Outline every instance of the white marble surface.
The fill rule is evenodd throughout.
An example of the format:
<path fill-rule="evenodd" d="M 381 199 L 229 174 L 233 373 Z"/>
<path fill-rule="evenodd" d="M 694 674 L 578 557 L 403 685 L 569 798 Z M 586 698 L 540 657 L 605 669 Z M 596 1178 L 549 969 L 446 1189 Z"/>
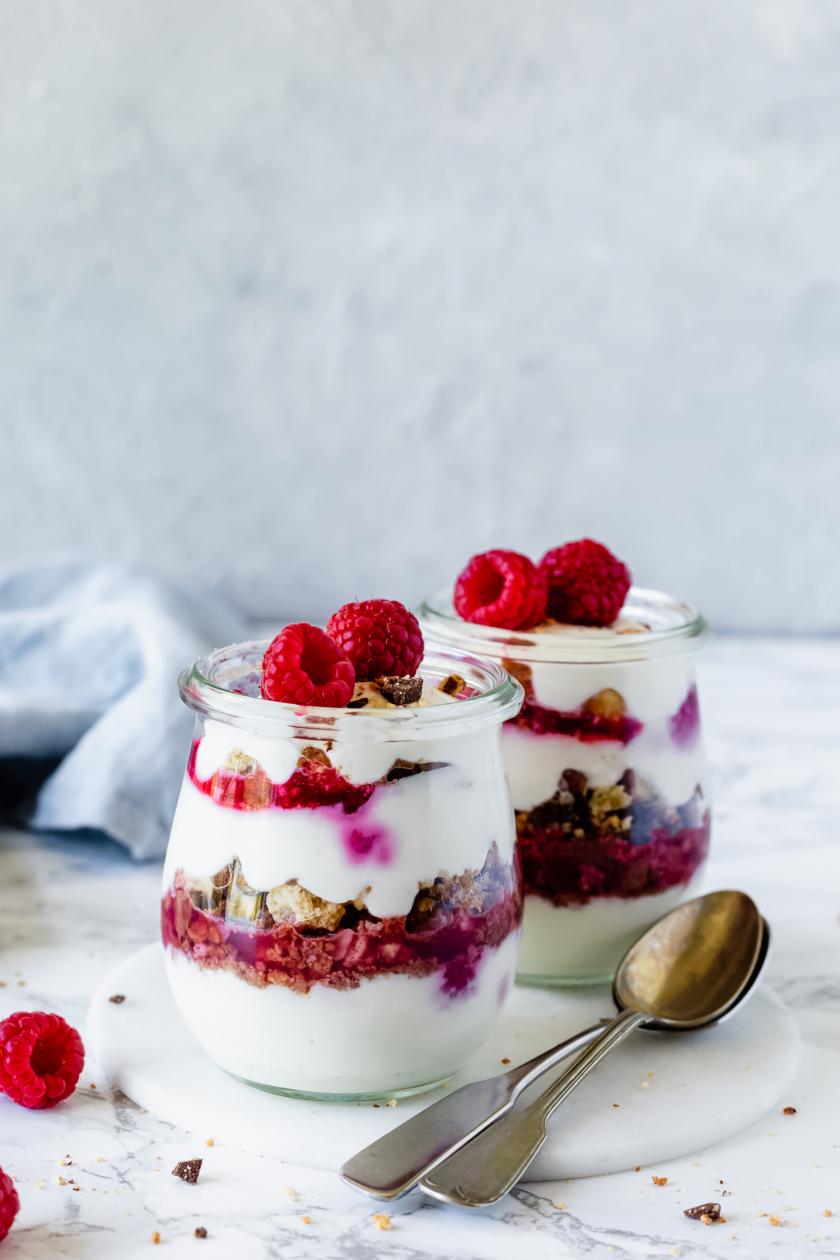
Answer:
<path fill-rule="evenodd" d="M 840 815 L 840 642 L 728 639 L 710 645 L 702 678 L 709 743 L 717 788 L 715 850 L 707 884 L 745 887 L 755 896 L 775 928 L 775 948 L 767 981 L 792 1007 L 804 1041 L 801 1073 L 787 1100 L 798 1114 L 772 1113 L 741 1135 L 698 1154 L 635 1172 L 521 1187 L 493 1210 L 476 1216 L 413 1200 L 393 1209 L 390 1232 L 377 1230 L 370 1205 L 341 1186 L 336 1176 L 213 1145 L 213 1099 L 208 1096 L 206 1123 L 200 1136 L 187 1135 L 100 1088 L 91 1063 L 74 1098 L 50 1113 L 28 1113 L 0 1099 L 0 1164 L 17 1179 L 23 1210 L 2 1249 L 3 1260 L 81 1260 L 148 1256 L 154 1229 L 161 1233 L 161 1255 L 330 1260 L 383 1256 L 502 1260 L 518 1257 L 716 1257 L 840 1256 L 840 1093 L 836 1086 L 840 1040 L 840 867 L 837 820 Z M 133 865 L 116 846 L 33 837 L 6 831 L 0 835 L 0 1000 L 0 1014 L 21 1006 L 56 1009 L 80 1025 L 93 988 L 115 962 L 155 935 L 159 871 Z M 711 1199 L 721 1200 L 728 1223 L 708 1228 L 684 1218 L 682 1208 Z M 176 1160 L 197 1155 L 205 1158 L 201 1181 L 193 1188 L 168 1175 Z M 209 1230 L 204 1242 L 191 1236 L 199 1223 Z M 669 1177 L 666 1187 L 653 1185 L 652 1174 Z"/>

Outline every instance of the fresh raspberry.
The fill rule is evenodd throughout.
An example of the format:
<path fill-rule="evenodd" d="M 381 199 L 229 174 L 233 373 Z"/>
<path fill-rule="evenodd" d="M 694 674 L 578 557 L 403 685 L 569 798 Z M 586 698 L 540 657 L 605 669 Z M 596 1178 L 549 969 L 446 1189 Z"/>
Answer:
<path fill-rule="evenodd" d="M 49 1109 L 73 1093 L 84 1065 L 84 1048 L 79 1033 L 58 1015 L 44 1012 L 16 1012 L 0 1022 L 0 1089 L 13 1101 L 31 1109 Z"/>
<path fill-rule="evenodd" d="M 6 1237 L 20 1208 L 20 1201 L 15 1187 L 10 1177 L 0 1167 L 0 1243 Z"/>
<path fill-rule="evenodd" d="M 339 649 L 335 642 L 318 627 L 305 623 L 298 623 L 286 627 L 270 644 L 264 655 L 262 665 L 261 692 L 263 698 L 302 705 L 342 707 L 352 698 L 355 681 L 353 664 Z"/>
<path fill-rule="evenodd" d="M 327 624 L 327 631 L 345 655 L 353 662 L 357 681 L 372 681 L 383 675 L 414 676 L 423 658 L 424 642 L 417 618 L 398 600 L 373 599 L 354 603 L 348 603 L 331 616 Z"/>
<path fill-rule="evenodd" d="M 597 626 L 608 626 L 614 622 L 620 612 L 631 584 L 631 575 L 626 566 L 604 546 L 590 539 L 581 539 L 548 551 L 540 562 L 540 568 L 548 582 L 548 613 L 559 622 Z"/>
<path fill-rule="evenodd" d="M 547 592 L 545 577 L 527 557 L 516 552 L 496 549 L 472 557 L 456 581 L 454 599 L 455 609 L 464 620 L 478 624 L 507 629 L 527 629 L 539 623 L 545 616 Z"/>

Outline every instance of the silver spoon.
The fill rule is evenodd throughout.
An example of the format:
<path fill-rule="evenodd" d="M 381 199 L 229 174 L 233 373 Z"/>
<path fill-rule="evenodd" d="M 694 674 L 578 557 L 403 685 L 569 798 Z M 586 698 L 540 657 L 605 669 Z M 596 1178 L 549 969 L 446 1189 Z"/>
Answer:
<path fill-rule="evenodd" d="M 393 1200 L 406 1193 L 434 1168 L 508 1112 L 526 1089 L 565 1058 L 577 1053 L 598 1037 L 607 1021 L 602 1021 L 504 1073 L 468 1084 L 432 1104 L 349 1159 L 339 1171 L 349 1185 L 376 1199 Z M 651 928 L 641 940 L 646 939 L 656 928 Z M 760 965 L 752 979 L 753 984 L 760 971 Z"/>
<path fill-rule="evenodd" d="M 733 1014 L 753 988 L 767 955 L 769 931 L 753 901 L 744 893 L 721 890 L 682 904 L 652 927 L 623 957 L 612 990 L 619 1013 L 536 1101 L 522 1104 L 434 1167 L 419 1183 L 429 1196 L 464 1207 L 484 1207 L 496 1202 L 521 1179 L 545 1140 L 548 1118 L 597 1063 L 637 1027 L 670 1032 L 701 1028 Z"/>

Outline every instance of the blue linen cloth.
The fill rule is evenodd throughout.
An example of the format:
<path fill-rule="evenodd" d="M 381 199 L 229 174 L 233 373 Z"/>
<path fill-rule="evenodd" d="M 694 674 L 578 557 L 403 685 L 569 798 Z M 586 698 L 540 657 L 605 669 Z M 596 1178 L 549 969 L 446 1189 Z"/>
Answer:
<path fill-rule="evenodd" d="M 163 854 L 189 747 L 193 716 L 179 700 L 176 683 L 178 672 L 207 650 L 247 636 L 240 616 L 220 602 L 173 590 L 139 572 L 64 559 L 31 565 L 0 576 L 0 812 L 44 831 L 93 830 L 107 834 L 126 846 L 137 859 Z"/>

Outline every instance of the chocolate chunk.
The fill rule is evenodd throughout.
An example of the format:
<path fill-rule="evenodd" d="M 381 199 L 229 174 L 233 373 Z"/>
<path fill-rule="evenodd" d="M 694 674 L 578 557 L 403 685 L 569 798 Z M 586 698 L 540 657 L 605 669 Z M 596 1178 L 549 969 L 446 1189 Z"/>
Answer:
<path fill-rule="evenodd" d="M 178 1162 L 172 1170 L 172 1175 L 176 1176 L 190 1184 L 195 1184 L 198 1180 L 202 1165 L 202 1159 L 197 1158 Z"/>
<path fill-rule="evenodd" d="M 356 699 L 349 701 L 345 707 L 349 709 L 360 709 L 366 706 L 369 702 L 367 697 L 362 696 Z"/>
<path fill-rule="evenodd" d="M 705 1216 L 714 1221 L 718 1220 L 721 1214 L 721 1204 L 714 1202 L 710 1202 L 685 1209 L 684 1214 L 687 1218 L 698 1220 Z"/>
<path fill-rule="evenodd" d="M 422 695 L 423 683 L 422 677 L 416 676 L 385 676 L 376 679 L 376 685 L 381 695 L 391 703 L 397 706 L 403 706 L 416 703 Z"/>
<path fill-rule="evenodd" d="M 424 762 L 412 762 L 398 757 L 384 777 L 386 782 L 393 782 L 419 774 L 445 767 L 450 763 L 436 761 Z"/>
<path fill-rule="evenodd" d="M 206 1239 L 208 1235 L 208 1232 L 206 1228 L 202 1226 L 197 1226 L 194 1231 L 194 1237 L 201 1239 Z"/>
<path fill-rule="evenodd" d="M 114 994 L 109 997 L 109 1002 L 117 1005 L 122 1004 L 125 1000 L 125 995 L 121 994 Z"/>
<path fill-rule="evenodd" d="M 459 675 L 453 673 L 444 678 L 438 685 L 438 690 L 448 695 L 455 695 L 462 691 L 466 685 L 465 680 Z"/>

